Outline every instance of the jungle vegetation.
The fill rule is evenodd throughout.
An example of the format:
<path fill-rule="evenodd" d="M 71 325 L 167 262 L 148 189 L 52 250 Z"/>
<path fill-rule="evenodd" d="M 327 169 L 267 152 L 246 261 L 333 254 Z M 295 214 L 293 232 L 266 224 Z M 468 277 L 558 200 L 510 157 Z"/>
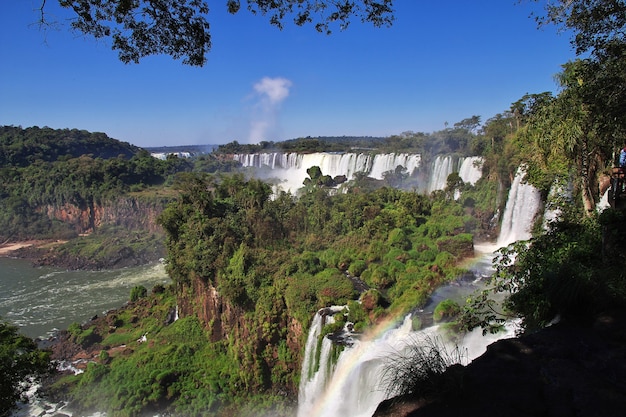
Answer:
<path fill-rule="evenodd" d="M 40 382 L 42 378 L 52 372 L 49 353 L 39 350 L 35 342 L 19 333 L 19 328 L 8 323 L 0 318 L 0 373 L 1 377 L 0 382 L 0 416 L 8 416 L 13 409 L 16 402 L 24 400 L 29 389 Z"/>

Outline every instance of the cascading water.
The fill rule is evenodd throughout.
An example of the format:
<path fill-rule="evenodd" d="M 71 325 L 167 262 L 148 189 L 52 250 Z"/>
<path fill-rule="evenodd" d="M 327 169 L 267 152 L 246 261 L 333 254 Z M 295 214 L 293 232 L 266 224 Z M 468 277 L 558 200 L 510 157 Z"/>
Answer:
<path fill-rule="evenodd" d="M 385 359 L 391 354 L 401 351 L 410 343 L 428 338 L 436 338 L 438 333 L 438 325 L 417 331 L 413 331 L 411 317 L 407 316 L 399 327 L 390 324 L 386 327 L 382 325 L 366 339 L 356 339 L 351 347 L 345 347 L 334 366 L 324 357 L 326 350 L 320 352 L 320 364 L 318 373 L 311 373 L 313 364 L 307 364 L 306 373 L 303 365 L 299 395 L 298 417 L 369 417 L 373 415 L 379 403 L 385 399 L 386 387 L 381 386 L 381 377 L 386 364 Z M 504 216 L 508 225 L 503 228 L 498 241 L 498 247 L 506 245 L 516 240 L 529 238 L 533 221 L 541 203 L 538 191 L 530 185 L 521 183 L 523 172 L 522 168 L 517 174 L 509 195 Z M 462 349 L 466 349 L 466 360 L 470 361 L 483 354 L 488 345 L 499 339 L 514 336 L 517 323 L 512 322 L 507 324 L 505 331 L 495 335 L 483 335 L 479 328 L 465 335 L 458 344 Z M 490 262 L 495 248 L 491 245 L 477 245 L 477 250 L 481 249 L 486 252 L 476 258 L 475 273 L 479 276 L 492 273 Z M 323 323 L 316 315 L 309 333 L 305 355 L 305 362 L 310 362 L 316 355 L 316 351 L 308 351 L 316 344 L 322 329 Z M 439 299 L 450 298 L 450 291 L 458 291 L 458 283 L 454 286 L 442 287 L 432 296 L 433 304 Z M 470 283 L 467 291 L 471 292 L 473 283 Z M 323 340 L 323 346 L 331 341 Z"/>
<path fill-rule="evenodd" d="M 536 188 L 529 184 L 522 182 L 525 175 L 525 171 L 524 167 L 519 167 L 510 190 L 504 213 L 502 219 L 500 233 L 497 242 L 497 247 L 502 247 L 519 240 L 526 240 L 530 238 L 533 221 L 541 205 L 541 200 L 539 192 Z"/>
<path fill-rule="evenodd" d="M 349 181 L 358 172 L 363 172 L 368 176 L 379 180 L 383 178 L 383 172 L 392 171 L 398 166 L 405 166 L 410 176 L 420 165 L 421 157 L 417 154 L 396 153 L 382 154 L 348 153 L 313 153 L 309 154 L 287 153 L 261 153 L 259 154 L 237 154 L 232 157 L 246 167 L 265 168 L 271 170 L 267 175 L 279 180 L 284 190 L 294 192 L 302 186 L 304 179 L 308 177 L 306 170 L 313 166 L 319 166 L 323 174 L 333 177 L 345 175 Z"/>
<path fill-rule="evenodd" d="M 430 193 L 436 190 L 441 190 L 445 189 L 447 181 L 448 176 L 453 172 L 453 160 L 451 156 L 439 156 L 434 159 L 432 166 L 430 178 L 427 189 L 427 193 Z"/>
<path fill-rule="evenodd" d="M 481 178 L 482 174 L 481 164 L 482 162 L 482 157 L 459 157 L 455 164 L 455 159 L 449 155 L 440 155 L 435 158 L 431 166 L 431 171 L 426 191 L 429 193 L 436 190 L 442 190 L 446 188 L 448 176 L 454 172 L 458 172 L 462 180 L 466 183 L 473 185 Z"/>
<path fill-rule="evenodd" d="M 420 166 L 422 157 L 418 154 L 395 153 L 381 154 L 351 153 L 317 153 L 305 154 L 276 152 L 274 153 L 237 154 L 232 157 L 246 167 L 254 167 L 261 170 L 268 170 L 264 175 L 278 180 L 283 190 L 294 192 L 302 186 L 304 179 L 308 177 L 306 170 L 313 166 L 319 166 L 323 174 L 333 177 L 345 175 L 349 181 L 357 172 L 361 172 L 372 178 L 382 180 L 384 172 L 393 171 L 399 166 L 403 166 L 411 176 Z M 427 180 L 424 189 L 428 192 L 445 189 L 448 174 L 458 171 L 462 180 L 467 183 L 474 184 L 482 175 L 480 167 L 481 157 L 454 158 L 450 156 L 437 156 L 434 160 Z"/>
<path fill-rule="evenodd" d="M 483 160 L 482 157 L 475 156 L 471 157 L 460 158 L 459 163 L 459 175 L 464 182 L 473 185 L 482 177 L 482 164 Z"/>
<path fill-rule="evenodd" d="M 387 358 L 402 351 L 411 344 L 429 339 L 442 341 L 438 332 L 438 325 L 417 331 L 412 330 L 412 321 L 409 314 L 400 325 L 389 330 L 389 326 L 379 329 L 377 334 L 366 340 L 355 340 L 353 346 L 345 348 L 334 365 L 329 363 L 328 353 L 332 342 L 327 338 L 323 339 L 320 355 L 319 371 L 310 376 L 303 371 L 301 379 L 298 410 L 298 417 L 371 417 L 380 402 L 386 399 L 386 387 L 381 384 L 383 372 L 388 365 Z M 467 334 L 459 344 L 465 350 L 465 360 L 470 361 L 484 353 L 488 344 L 504 337 L 512 337 L 515 332 L 515 324 L 511 323 L 506 326 L 506 331 L 497 335 L 482 336 L 482 331 L 478 329 Z M 321 321 L 315 321 L 316 330 L 310 332 L 309 336 L 320 334 L 322 327 Z M 317 336 L 307 341 L 307 347 L 317 344 Z M 444 344 L 446 351 L 450 352 L 455 348 L 449 343 Z M 315 357 L 315 352 L 306 352 L 305 357 Z"/>

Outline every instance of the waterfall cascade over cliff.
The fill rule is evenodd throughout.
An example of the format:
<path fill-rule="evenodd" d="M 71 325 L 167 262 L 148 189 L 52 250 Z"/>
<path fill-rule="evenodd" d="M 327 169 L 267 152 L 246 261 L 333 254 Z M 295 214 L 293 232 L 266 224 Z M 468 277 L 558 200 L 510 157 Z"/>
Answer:
<path fill-rule="evenodd" d="M 388 363 L 388 358 L 409 349 L 412 344 L 437 342 L 437 345 L 451 353 L 457 346 L 445 341 L 439 333 L 439 326 L 434 326 L 416 331 L 412 329 L 412 322 L 410 314 L 403 320 L 402 324 L 387 331 L 377 337 L 361 340 L 355 339 L 353 346 L 345 348 L 334 365 L 330 363 L 330 350 L 332 342 L 326 336 L 321 344 L 319 356 L 319 370 L 312 374 L 303 372 L 301 379 L 297 417 L 371 417 L 380 402 L 386 399 L 387 387 L 383 385 L 383 375 Z M 503 333 L 483 336 L 480 328 L 465 335 L 459 344 L 467 363 L 484 353 L 489 344 L 501 338 L 514 336 L 516 323 L 509 323 Z M 315 317 L 309 336 L 322 333 L 323 321 Z M 307 348 L 317 349 L 317 338 L 312 342 L 310 338 L 307 342 Z M 316 350 L 305 353 L 310 358 L 316 356 Z"/>
<path fill-rule="evenodd" d="M 353 345 L 344 349 L 334 364 L 329 362 L 330 340 L 324 338 L 319 356 L 320 365 L 318 372 L 313 372 L 318 338 L 322 331 L 323 321 L 317 312 L 309 333 L 300 385 L 299 398 L 298 417 L 369 417 L 373 415 L 379 403 L 385 399 L 386 387 L 381 386 L 381 377 L 385 368 L 385 358 L 404 349 L 411 343 L 429 338 L 438 338 L 438 326 L 432 326 L 418 331 L 413 330 L 411 317 L 407 316 L 400 326 L 393 326 L 361 340 L 355 338 Z M 539 193 L 535 188 L 522 182 L 523 168 L 517 174 L 510 191 L 503 219 L 503 226 L 496 245 L 481 245 L 487 252 L 478 257 L 475 268 L 477 277 L 492 273 L 489 262 L 493 256 L 492 250 L 509 244 L 516 240 L 529 238 L 534 219 L 541 205 Z M 466 349 L 466 360 L 470 361 L 481 355 L 489 344 L 499 339 L 514 336 L 516 323 L 508 323 L 504 333 L 483 336 L 481 330 L 477 329 L 465 335 L 458 345 L 462 349 Z M 433 301 L 430 306 L 426 306 L 424 310 L 433 309 L 438 299 L 450 297 L 450 291 L 458 291 L 452 286 L 440 288 L 432 297 Z M 444 166 L 450 163 L 442 159 L 439 165 Z M 471 292 L 473 283 L 469 283 L 466 290 Z"/>
<path fill-rule="evenodd" d="M 541 205 L 541 200 L 539 192 L 534 186 L 523 182 L 525 174 L 524 167 L 519 167 L 510 190 L 502 219 L 500 233 L 497 242 L 497 247 L 502 247 L 519 240 L 526 240 L 530 238 L 534 220 Z"/>
<path fill-rule="evenodd" d="M 420 154 L 396 153 L 378 154 L 356 153 L 315 153 L 307 154 L 274 152 L 272 153 L 236 154 L 232 157 L 246 167 L 254 167 L 261 170 L 268 170 L 260 174 L 268 178 L 274 178 L 278 180 L 283 190 L 294 192 L 302 186 L 304 179 L 308 177 L 306 170 L 313 166 L 318 166 L 324 175 L 333 177 L 345 175 L 349 181 L 357 172 L 361 172 L 372 178 L 382 180 L 384 172 L 393 171 L 399 166 L 405 167 L 409 176 L 414 175 L 421 166 L 421 158 Z M 458 172 L 463 181 L 473 185 L 481 176 L 480 157 L 456 157 L 439 155 L 435 158 L 426 173 L 427 179 L 419 188 L 428 192 L 444 189 L 448 175 L 454 172 Z"/>

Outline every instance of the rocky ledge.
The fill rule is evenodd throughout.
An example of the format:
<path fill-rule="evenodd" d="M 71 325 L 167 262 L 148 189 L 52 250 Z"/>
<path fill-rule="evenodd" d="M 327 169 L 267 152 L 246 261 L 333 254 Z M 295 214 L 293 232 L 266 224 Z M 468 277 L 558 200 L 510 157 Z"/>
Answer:
<path fill-rule="evenodd" d="M 534 334 L 499 341 L 489 346 L 486 353 L 465 367 L 455 366 L 445 371 L 451 375 L 447 380 L 456 382 L 437 398 L 431 399 L 398 398 L 381 403 L 374 417 L 412 417 L 483 416 L 602 417 L 624 416 L 626 412 L 626 312 L 620 311 L 599 315 L 588 323 L 559 323 Z"/>
<path fill-rule="evenodd" d="M 123 243 L 119 244 L 104 241 L 99 247 L 101 253 L 97 256 L 87 256 L 82 254 L 59 250 L 68 241 L 52 240 L 39 240 L 0 245 L 0 256 L 19 258 L 30 260 L 35 267 L 44 266 L 52 266 L 69 270 L 91 270 L 114 269 L 144 265 L 156 262 L 167 255 L 163 242 L 157 241 L 148 244 L 131 246 Z"/>

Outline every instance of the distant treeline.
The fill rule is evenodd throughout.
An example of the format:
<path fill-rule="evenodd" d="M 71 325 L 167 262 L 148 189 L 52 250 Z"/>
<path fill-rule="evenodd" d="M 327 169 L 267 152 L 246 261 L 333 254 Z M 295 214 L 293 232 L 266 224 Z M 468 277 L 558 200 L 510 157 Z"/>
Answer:
<path fill-rule="evenodd" d="M 0 166 L 4 168 L 8 166 L 24 167 L 38 161 L 52 162 L 59 160 L 66 160 L 84 155 L 88 155 L 93 158 L 109 159 L 121 156 L 129 158 L 137 154 L 141 149 L 128 143 L 111 139 L 106 134 L 75 129 L 54 129 L 47 127 L 34 127 L 24 128 L 12 126 L 0 126 Z"/>
<path fill-rule="evenodd" d="M 409 131 L 386 137 L 356 136 L 332 136 L 308 137 L 292 139 L 280 142 L 262 141 L 257 144 L 242 144 L 236 141 L 219 146 L 213 151 L 218 154 L 233 154 L 271 152 L 289 152 L 302 153 L 325 152 L 370 151 L 393 153 L 403 152 L 408 153 L 419 153 L 423 155 L 451 154 L 478 155 L 483 148 L 480 141 L 481 136 L 477 132 L 480 119 L 477 115 L 459 122 L 455 123 L 453 127 L 432 133 L 416 132 Z"/>
<path fill-rule="evenodd" d="M 144 147 L 146 150 L 153 154 L 157 153 L 162 154 L 175 154 L 179 152 L 187 152 L 194 156 L 209 153 L 216 149 L 219 145 L 208 144 L 206 145 L 192 145 L 170 146 Z"/>

